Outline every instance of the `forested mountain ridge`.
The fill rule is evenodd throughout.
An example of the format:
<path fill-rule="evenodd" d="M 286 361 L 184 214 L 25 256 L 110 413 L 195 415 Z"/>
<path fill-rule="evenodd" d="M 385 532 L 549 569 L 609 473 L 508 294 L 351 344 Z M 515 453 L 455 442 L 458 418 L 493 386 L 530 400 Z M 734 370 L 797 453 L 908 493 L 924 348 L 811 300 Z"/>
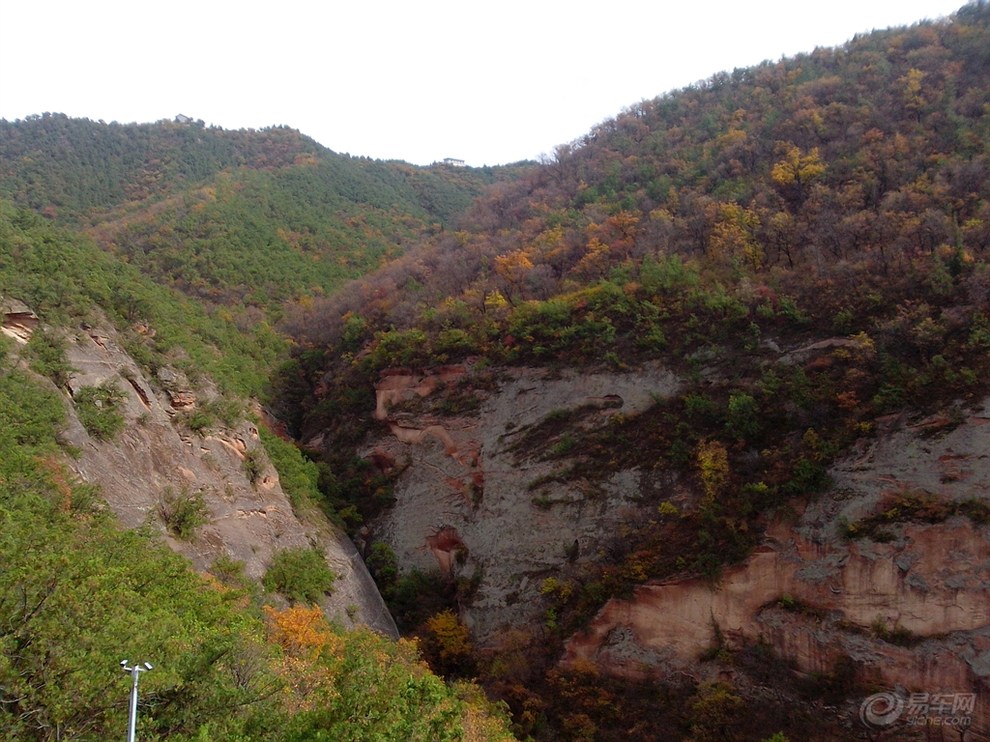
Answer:
<path fill-rule="evenodd" d="M 333 163 L 338 182 L 335 195 L 371 205 L 406 204 L 411 211 L 414 205 L 439 220 L 451 219 L 485 184 L 498 178 L 495 168 L 423 168 L 396 161 L 386 162 L 334 153 L 298 131 L 282 125 L 258 130 L 226 130 L 199 122 L 167 121 L 145 124 L 104 123 L 47 113 L 13 121 L 0 120 L 0 193 L 18 205 L 66 220 L 92 221 L 92 215 L 131 202 L 147 201 L 203 184 L 221 172 L 240 169 L 279 170 L 301 164 Z"/>
<path fill-rule="evenodd" d="M 952 393 L 956 385 L 931 376 L 931 359 L 966 358 L 967 379 L 980 378 L 986 290 L 985 250 L 990 238 L 990 141 L 988 9 L 981 3 L 964 6 L 953 21 L 863 35 L 843 46 L 716 76 L 699 85 L 639 104 L 557 152 L 555 159 L 517 181 L 494 186 L 461 221 L 463 228 L 430 241 L 333 295 L 290 308 L 281 326 L 305 348 L 297 371 L 283 375 L 285 417 L 304 438 L 343 424 L 345 406 L 296 399 L 308 383 L 326 398 L 328 382 L 358 388 L 382 368 L 447 363 L 478 355 L 494 362 L 608 363 L 614 366 L 659 355 L 678 362 L 726 341 L 756 350 L 764 333 L 782 340 L 871 331 L 884 341 L 892 404 Z"/>
<path fill-rule="evenodd" d="M 610 275 L 611 270 L 662 254 L 701 260 L 736 280 L 743 270 L 758 278 L 796 267 L 827 275 L 830 269 L 855 269 L 865 263 L 879 271 L 902 270 L 912 256 L 948 248 L 961 260 L 990 239 L 986 202 L 988 138 L 986 4 L 964 6 L 953 22 L 876 32 L 835 49 L 822 49 L 790 59 L 719 74 L 694 86 L 634 106 L 577 141 L 558 147 L 553 160 L 517 182 L 499 186 L 474 204 L 461 232 L 447 235 L 437 250 L 431 245 L 333 299 L 327 306 L 333 315 L 340 305 L 370 321 L 369 328 L 411 326 L 449 300 L 475 307 L 495 290 L 513 304 L 560 294 Z M 410 304 L 407 295 L 362 305 L 356 295 L 374 293 L 376 286 L 416 285 L 418 304 Z M 441 275 L 433 269 L 440 263 L 453 267 Z"/>
<path fill-rule="evenodd" d="M 990 370 L 990 7 L 978 1 L 946 20 L 859 36 L 843 46 L 730 72 L 629 108 L 512 183 L 497 185 L 477 200 L 459 226 L 334 294 L 290 309 L 282 324 L 301 346 L 280 377 L 281 412 L 298 436 L 343 471 L 356 453 L 366 468 L 353 467 L 350 496 L 365 518 L 368 547 L 385 564 L 412 565 L 402 580 L 381 581 L 401 624 L 434 643 L 444 599 L 483 645 L 442 666 L 453 672 L 477 672 L 512 706 L 521 730 L 541 738 L 619 739 L 665 731 L 697 738 L 757 739 L 775 730 L 827 740 L 873 733 L 855 725 L 854 699 L 885 683 L 941 683 L 921 671 L 922 653 L 900 652 L 897 679 L 870 673 L 892 647 L 924 643 L 982 703 L 989 693 L 984 673 L 965 658 L 986 656 L 989 619 L 971 583 L 964 618 L 936 626 L 899 612 L 900 589 L 926 590 L 938 606 L 952 592 L 901 554 L 951 537 L 977 566 L 986 547 L 986 468 L 979 462 Z M 899 587 L 878 604 L 850 588 L 851 598 L 876 607 L 875 621 L 840 606 L 835 582 L 797 597 L 779 584 L 749 591 L 771 597 L 748 618 L 718 585 L 720 574 L 744 580 L 780 539 L 798 545 L 807 572 L 842 579 L 826 562 L 853 564 L 855 552 L 900 565 Z M 669 662 L 673 650 L 642 627 L 665 622 L 662 599 L 653 610 L 632 598 L 669 583 L 684 586 L 684 601 L 712 592 L 711 651 L 690 645 L 707 663 Z M 436 587 L 437 602 L 412 606 L 403 590 L 434 558 L 450 578 Z M 904 427 L 948 441 L 937 446 L 903 437 L 903 457 L 878 454 Z M 831 725 L 812 709 L 814 703 L 847 704 Z M 827 636 L 828 650 L 789 653 L 810 636 Z M 613 687 L 600 674 L 607 671 L 650 681 Z M 816 682 L 787 687 L 791 661 Z M 966 474 L 942 472 L 952 455 L 966 462 Z M 763 726 L 742 708 L 760 698 Z"/>
<path fill-rule="evenodd" d="M 336 154 L 289 127 L 231 131 L 195 123 L 109 124 L 48 114 L 12 122 L 0 121 L 0 195 L 61 222 L 84 228 L 99 244 L 155 278 L 205 302 L 225 305 L 248 324 L 258 308 L 278 314 L 281 301 L 329 293 L 337 286 L 401 254 L 407 246 L 444 227 L 491 181 L 514 176 L 514 168 L 480 168 L 421 167 Z"/>
<path fill-rule="evenodd" d="M 148 200 L 204 181 L 223 170 L 241 167 L 276 168 L 289 166 L 299 158 L 317 155 L 322 147 L 288 127 L 274 127 L 261 132 L 231 131 L 204 127 L 201 123 L 162 122 L 154 124 L 108 124 L 47 113 L 0 124 L 0 159 L 4 195 L 19 205 L 66 219 L 78 218 L 96 209 L 108 209 L 126 202 Z"/>

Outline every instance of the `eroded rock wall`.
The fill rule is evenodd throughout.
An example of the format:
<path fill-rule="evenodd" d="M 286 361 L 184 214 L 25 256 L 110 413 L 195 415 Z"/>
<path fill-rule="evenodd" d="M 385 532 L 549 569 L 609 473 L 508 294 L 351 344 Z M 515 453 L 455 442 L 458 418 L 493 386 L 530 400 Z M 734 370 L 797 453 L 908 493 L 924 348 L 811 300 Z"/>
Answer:
<path fill-rule="evenodd" d="M 922 693 L 975 693 L 977 697 L 969 739 L 990 739 L 990 526 L 959 515 L 934 523 L 892 521 L 880 543 L 867 537 L 847 539 L 848 526 L 876 513 L 891 496 L 913 491 L 951 502 L 988 502 L 990 469 L 990 400 L 985 400 L 954 427 L 935 417 L 910 426 L 891 419 L 882 435 L 833 468 L 833 487 L 790 522 L 775 523 L 764 544 L 740 565 L 726 569 L 717 585 L 696 579 L 641 585 L 630 600 L 610 600 L 585 631 L 570 639 L 563 662 L 592 661 L 612 673 L 633 677 L 689 669 L 716 640 L 716 629 L 731 647 L 764 640 L 805 673 L 828 674 L 844 659 L 856 664 L 860 681 L 880 688 Z"/>
<path fill-rule="evenodd" d="M 99 484 L 103 496 L 126 527 L 137 527 L 147 523 L 161 531 L 163 539 L 175 550 L 189 557 L 198 570 L 207 570 L 221 556 L 243 562 L 246 575 L 259 580 L 277 550 L 314 545 L 321 549 L 337 578 L 332 595 L 324 601 L 328 614 L 342 625 L 363 624 L 389 636 L 397 636 L 395 625 L 355 546 L 348 537 L 315 510 L 304 517 L 297 515 L 279 483 L 278 475 L 265 454 L 255 426 L 244 421 L 232 428 L 218 427 L 201 436 L 172 422 L 177 410 L 193 408 L 200 401 L 180 373 L 166 369 L 157 379 L 149 379 L 118 343 L 115 330 L 105 327 L 82 329 L 68 337 L 68 361 L 75 370 L 65 391 L 70 417 L 64 440 L 79 451 L 69 463 L 83 481 Z M 75 415 L 69 396 L 86 387 L 112 383 L 124 393 L 119 408 L 126 420 L 125 430 L 108 442 L 91 437 Z M 161 500 L 169 494 L 201 493 L 208 510 L 207 520 L 188 541 L 176 538 L 162 525 Z M 252 482 L 243 463 L 249 454 L 260 469 Z M 18 330 L 28 323 L 17 321 Z"/>
<path fill-rule="evenodd" d="M 881 420 L 877 434 L 831 468 L 832 489 L 769 528 L 764 543 L 744 562 L 726 569 L 716 586 L 700 578 L 641 585 L 630 600 L 610 600 L 587 629 L 567 642 L 563 663 L 593 662 L 608 673 L 635 678 L 683 674 L 705 678 L 699 658 L 720 637 L 730 649 L 762 642 L 806 676 L 827 677 L 852 666 L 860 686 L 909 692 L 977 694 L 969 740 L 990 736 L 990 525 L 958 513 L 931 523 L 894 516 L 881 538 L 848 538 L 848 526 L 881 512 L 896 496 L 912 493 L 950 503 L 990 500 L 990 399 L 959 413 L 912 421 L 906 415 Z M 661 490 L 664 499 L 691 500 L 692 492 L 673 475 L 660 482 L 653 467 L 621 471 L 599 485 L 554 475 L 563 461 L 543 455 L 529 455 L 517 445 L 535 425 L 581 407 L 598 416 L 635 413 L 678 391 L 678 379 L 654 365 L 623 374 L 515 369 L 479 395 L 480 406 L 460 415 L 422 404 L 450 384 L 470 383 L 471 369 L 445 369 L 443 378 L 399 370 L 381 379 L 375 415 L 387 430 L 364 453 L 384 471 L 399 472 L 395 507 L 380 519 L 370 537 L 390 543 L 404 567 L 438 568 L 463 576 L 481 575 L 480 588 L 462 614 L 479 642 L 493 641 L 504 628 L 538 625 L 543 620 L 540 584 L 571 560 L 599 559 L 625 523 L 648 515 L 642 503 Z M 849 708 L 849 725 L 856 723 L 856 708 Z"/>
<path fill-rule="evenodd" d="M 403 469 L 396 485 L 396 505 L 375 524 L 370 538 L 390 544 L 404 568 L 442 569 L 467 577 L 480 575 L 479 589 L 463 616 L 481 643 L 495 637 L 500 630 L 541 620 L 540 583 L 569 561 L 594 558 L 616 534 L 620 526 L 640 510 L 641 471 L 625 471 L 593 489 L 581 481 L 554 482 L 552 476 L 562 463 L 520 451 L 515 442 L 527 429 L 551 416 L 583 407 L 593 408 L 593 415 L 633 414 L 678 391 L 679 379 L 658 364 L 623 373 L 550 372 L 544 369 L 517 369 L 506 372 L 493 389 L 477 391 L 482 403 L 467 414 L 403 411 L 401 403 L 429 397 L 445 384 L 461 383 L 470 369 L 445 368 L 441 374 L 389 373 L 378 384 L 377 418 L 386 422 L 388 432 L 373 442 L 364 453 L 381 467 Z M 456 534 L 457 540 L 439 538 L 443 533 Z"/>

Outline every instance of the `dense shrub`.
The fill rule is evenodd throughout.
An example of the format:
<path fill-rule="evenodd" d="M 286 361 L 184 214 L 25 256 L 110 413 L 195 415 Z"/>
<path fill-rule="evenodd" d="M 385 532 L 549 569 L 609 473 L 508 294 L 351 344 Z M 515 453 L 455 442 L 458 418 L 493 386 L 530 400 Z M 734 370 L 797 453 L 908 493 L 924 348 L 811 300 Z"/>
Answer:
<path fill-rule="evenodd" d="M 64 339 L 52 332 L 40 328 L 32 334 L 27 346 L 27 353 L 32 370 L 50 378 L 56 385 L 62 387 L 66 385 L 74 369 L 70 365 L 66 358 L 66 343 Z"/>
<path fill-rule="evenodd" d="M 295 508 L 307 503 L 315 503 L 321 499 L 318 487 L 319 473 L 317 465 L 305 457 L 294 444 L 279 437 L 262 426 L 259 433 L 266 452 L 273 465 L 278 472 L 282 488 Z"/>
<path fill-rule="evenodd" d="M 280 593 L 291 601 L 317 603 L 330 591 L 336 578 L 328 566 L 324 557 L 318 550 L 303 547 L 286 549 L 276 552 L 263 579 L 263 585 L 267 590 Z"/>
<path fill-rule="evenodd" d="M 91 436 L 103 441 L 112 440 L 124 428 L 125 418 L 118 406 L 125 398 L 124 394 L 115 382 L 109 381 L 97 387 L 83 387 L 73 396 L 79 421 Z"/>
<path fill-rule="evenodd" d="M 0 371 L 0 428 L 12 443 L 12 447 L 5 450 L 11 454 L 13 444 L 27 446 L 39 446 L 52 443 L 54 431 L 64 420 L 65 413 L 60 399 L 54 391 L 40 387 L 25 374 L 18 371 L 4 372 Z"/>
<path fill-rule="evenodd" d="M 158 507 L 158 514 L 168 531 L 180 539 L 187 540 L 192 538 L 197 528 L 208 522 L 209 512 L 201 491 L 190 492 L 186 488 L 177 493 L 171 488 L 166 488 L 159 498 Z"/>

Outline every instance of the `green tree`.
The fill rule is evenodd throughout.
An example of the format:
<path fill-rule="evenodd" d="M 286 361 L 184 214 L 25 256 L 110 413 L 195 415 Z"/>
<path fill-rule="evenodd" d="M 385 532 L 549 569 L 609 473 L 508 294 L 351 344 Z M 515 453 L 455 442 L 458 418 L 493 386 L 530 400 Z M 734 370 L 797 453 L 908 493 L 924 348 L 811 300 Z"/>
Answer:
<path fill-rule="evenodd" d="M 733 392 L 730 396 L 728 401 L 726 419 L 726 431 L 735 438 L 743 440 L 752 440 L 759 432 L 761 427 L 758 404 L 752 396 L 744 392 Z"/>
<path fill-rule="evenodd" d="M 745 714 L 745 705 L 742 698 L 732 692 L 731 687 L 721 681 L 700 684 L 691 703 L 691 738 L 696 742 L 728 742 L 736 738 L 734 730 L 741 725 Z"/>

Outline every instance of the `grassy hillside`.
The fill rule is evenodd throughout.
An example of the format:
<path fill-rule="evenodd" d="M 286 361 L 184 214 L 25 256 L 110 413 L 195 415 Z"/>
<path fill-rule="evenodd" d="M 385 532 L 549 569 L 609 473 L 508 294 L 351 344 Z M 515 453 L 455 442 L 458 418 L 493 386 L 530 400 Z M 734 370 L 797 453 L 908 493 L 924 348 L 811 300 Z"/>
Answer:
<path fill-rule="evenodd" d="M 7 262 L 2 290 L 33 305 L 41 314 L 83 312 L 93 301 L 109 310 L 118 324 L 153 325 L 155 338 L 135 338 L 134 353 L 150 364 L 146 351 L 165 354 L 180 347 L 192 357 L 188 364 L 241 392 L 259 395 L 275 358 L 286 346 L 271 329 L 289 299 L 305 305 L 402 254 L 409 246 L 440 232 L 489 182 L 516 177 L 522 168 L 430 168 L 338 155 L 288 127 L 230 132 L 196 123 L 112 124 L 46 114 L 12 122 L 0 121 L 0 195 L 5 223 L 41 234 L 27 249 L 0 254 Z M 65 229 L 45 233 L 49 221 Z M 113 257 L 101 256 L 92 248 L 94 244 Z"/>

